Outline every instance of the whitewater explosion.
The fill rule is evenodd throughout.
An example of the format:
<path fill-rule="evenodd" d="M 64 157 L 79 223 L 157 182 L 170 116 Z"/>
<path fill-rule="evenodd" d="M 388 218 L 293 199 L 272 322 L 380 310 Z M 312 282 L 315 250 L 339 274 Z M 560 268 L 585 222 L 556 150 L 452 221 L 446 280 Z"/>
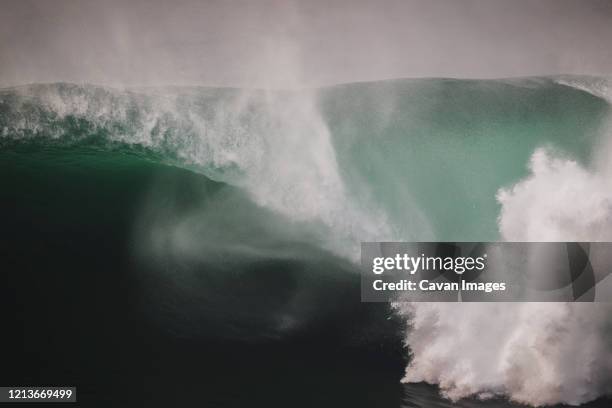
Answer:
<path fill-rule="evenodd" d="M 411 304 L 399 303 L 394 305 L 397 312 L 409 319 L 410 325 L 405 341 L 412 358 L 406 370 L 405 382 L 426 382 L 439 385 L 442 392 L 453 401 L 474 395 L 483 398 L 506 396 L 513 401 L 536 406 L 564 403 L 578 405 L 612 392 L 612 305 L 605 303 L 567 303 L 475 304 Z M 501 188 L 496 196 L 502 208 L 498 219 L 501 238 L 506 241 L 523 242 L 582 241 L 612 241 L 612 174 L 608 165 L 610 157 L 599 157 L 591 168 L 586 168 L 571 158 L 557 155 L 548 149 L 540 148 L 533 153 L 529 163 L 529 176 L 510 187 Z M 592 89 L 589 83 L 576 81 L 580 89 Z M 605 133 L 603 144 L 610 146 L 612 139 Z M 600 95 L 601 86 L 590 92 Z"/>

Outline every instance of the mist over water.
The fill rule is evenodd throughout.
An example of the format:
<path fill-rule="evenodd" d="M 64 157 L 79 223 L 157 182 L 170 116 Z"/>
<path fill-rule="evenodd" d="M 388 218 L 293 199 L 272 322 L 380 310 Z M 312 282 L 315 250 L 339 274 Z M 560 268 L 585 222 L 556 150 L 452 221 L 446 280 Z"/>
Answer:
<path fill-rule="evenodd" d="M 612 35 L 610 20 L 612 8 L 607 0 L 586 0 L 579 2 L 568 0 L 514 1 L 496 0 L 427 1 L 423 0 L 340 1 L 304 0 L 218 1 L 177 0 L 171 4 L 158 0 L 106 1 L 80 0 L 31 1 L 2 0 L 3 12 L 0 16 L 0 53 L 1 59 L 0 86 L 57 81 L 84 82 L 116 86 L 163 85 L 191 85 L 282 88 L 312 86 L 396 78 L 432 77 L 495 78 L 537 75 L 577 74 L 603 75 L 612 72 L 612 58 L 607 41 Z"/>

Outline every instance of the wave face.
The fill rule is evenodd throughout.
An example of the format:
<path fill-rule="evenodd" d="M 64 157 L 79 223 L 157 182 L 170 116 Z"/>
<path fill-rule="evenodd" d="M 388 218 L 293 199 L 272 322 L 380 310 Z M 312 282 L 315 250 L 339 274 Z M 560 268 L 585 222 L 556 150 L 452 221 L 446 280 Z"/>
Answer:
<path fill-rule="evenodd" d="M 141 268 L 154 314 L 182 335 L 205 331 L 221 338 L 275 339 L 331 329 L 351 343 L 383 343 L 400 326 L 386 321 L 383 310 L 372 312 L 355 299 L 324 308 L 327 299 L 358 288 L 357 261 L 360 241 L 379 240 L 610 240 L 611 198 L 607 128 L 611 110 L 609 102 L 583 78 L 532 78 L 511 80 L 400 80 L 338 86 L 317 90 L 291 92 L 201 88 L 110 89 L 86 85 L 52 84 L 3 89 L 0 93 L 0 159 L 6 173 L 49 175 L 67 190 L 84 189 L 100 199 L 93 210 L 79 209 L 79 202 L 58 201 L 54 213 L 81 217 L 78 225 L 87 226 L 90 211 L 129 224 L 130 255 Z M 584 403 L 608 392 L 612 374 L 609 308 L 604 305 L 397 304 L 393 310 L 410 328 L 402 335 L 411 356 L 404 381 L 437 383 L 448 398 L 504 396 L 527 404 Z M 19 197 L 44 219 L 35 197 L 16 182 L 6 194 Z M 272 301 L 262 302 L 259 293 L 273 284 L 279 295 Z M 241 296 L 227 298 L 222 295 L 241 284 Z M 50 192 L 43 182 L 36 184 L 41 194 Z"/>
<path fill-rule="evenodd" d="M 610 106 L 601 99 L 543 78 L 510 81 L 402 80 L 340 86 L 314 91 L 292 92 L 243 91 L 234 89 L 174 88 L 119 91 L 96 87 L 65 84 L 29 86 L 4 90 L 0 97 L 0 129 L 3 139 L 50 139 L 66 143 L 93 143 L 105 149 L 120 144 L 157 154 L 161 161 L 199 172 L 211 179 L 233 185 L 248 192 L 257 203 L 297 220 L 321 222 L 332 229 L 336 236 L 324 245 L 336 246 L 340 240 L 350 241 L 349 252 L 354 252 L 354 242 L 378 238 L 469 240 L 499 238 L 496 218 L 500 208 L 495 198 L 498 189 L 526 176 L 529 156 L 540 146 L 551 146 L 585 164 L 589 160 Z"/>

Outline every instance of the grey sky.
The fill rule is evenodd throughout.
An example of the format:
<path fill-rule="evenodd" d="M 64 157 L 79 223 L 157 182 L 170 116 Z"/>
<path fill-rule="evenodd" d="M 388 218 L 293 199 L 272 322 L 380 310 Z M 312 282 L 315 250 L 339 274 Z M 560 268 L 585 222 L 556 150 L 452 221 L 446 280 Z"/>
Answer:
<path fill-rule="evenodd" d="M 32 82 L 63 81 L 136 85 L 186 84 L 285 87 L 313 85 L 401 77 L 498 77 L 566 73 L 612 75 L 612 1 L 594 0 L 556 0 L 342 1 L 234 0 L 218 1 L 178 1 L 0 0 L 0 85 Z"/>

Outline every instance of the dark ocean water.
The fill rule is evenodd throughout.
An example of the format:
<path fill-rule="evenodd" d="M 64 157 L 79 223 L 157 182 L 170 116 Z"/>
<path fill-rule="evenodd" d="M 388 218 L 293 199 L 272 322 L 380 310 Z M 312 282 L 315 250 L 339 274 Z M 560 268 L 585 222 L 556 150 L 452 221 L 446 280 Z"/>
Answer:
<path fill-rule="evenodd" d="M 317 261 L 312 264 L 294 261 L 245 259 L 232 266 L 169 264 L 152 266 L 134 257 L 134 223 L 148 189 L 161 183 L 171 185 L 173 204 L 185 211 L 204 190 L 210 194 L 222 194 L 225 187 L 187 171 L 128 156 L 117 159 L 116 154 L 89 149 L 74 149 L 66 156 L 54 147 L 23 146 L 3 149 L 0 167 L 4 271 L 1 293 L 3 322 L 7 325 L 2 338 L 4 353 L 1 384 L 75 384 L 83 405 L 116 406 L 237 406 L 247 404 L 258 406 L 335 406 L 341 404 L 397 406 L 402 393 L 399 382 L 404 366 L 398 321 L 389 320 L 388 306 L 360 304 L 358 278 L 340 261 Z M 279 328 L 276 312 L 291 313 L 295 321 L 293 329 Z M 192 275 L 188 283 L 163 275 L 169 272 L 178 274 L 182 271 Z M 298 306 L 292 306 L 296 296 L 304 298 Z M 320 276 L 330 272 L 330 280 Z"/>

